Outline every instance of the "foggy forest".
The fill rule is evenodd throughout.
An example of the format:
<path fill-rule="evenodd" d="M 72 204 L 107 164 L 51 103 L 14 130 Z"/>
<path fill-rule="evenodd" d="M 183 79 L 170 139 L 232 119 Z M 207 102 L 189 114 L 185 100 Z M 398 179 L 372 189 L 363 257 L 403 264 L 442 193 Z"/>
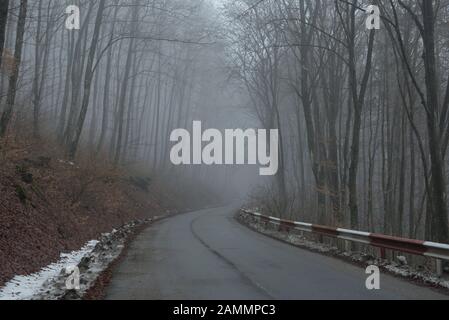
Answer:
<path fill-rule="evenodd" d="M 288 219 L 446 243 L 449 239 L 448 207 L 449 85 L 449 1 L 365 0 L 2 0 L 0 4 L 0 134 L 3 144 L 9 143 L 11 137 L 25 135 L 54 141 L 65 150 L 66 159 L 75 162 L 81 153 L 94 161 L 105 158 L 116 167 L 138 167 L 151 175 L 164 177 L 180 184 L 185 180 L 198 181 L 231 202 L 238 198 L 269 214 Z M 175 166 L 170 163 L 170 133 L 177 128 L 190 128 L 197 119 L 210 128 L 279 129 L 279 169 L 276 176 L 261 178 L 255 166 Z M 67 6 L 79 7 L 80 29 L 67 29 Z M 366 22 L 371 13 L 369 5 L 377 5 L 380 10 L 380 28 L 367 28 Z"/>

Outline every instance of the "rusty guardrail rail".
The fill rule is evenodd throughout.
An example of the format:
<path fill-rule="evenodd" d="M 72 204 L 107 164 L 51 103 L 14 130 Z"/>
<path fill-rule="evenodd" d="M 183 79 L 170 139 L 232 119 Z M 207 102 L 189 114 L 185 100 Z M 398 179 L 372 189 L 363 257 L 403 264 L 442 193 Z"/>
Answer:
<path fill-rule="evenodd" d="M 325 226 L 300 222 L 281 219 L 275 217 L 267 216 L 244 209 L 241 209 L 241 212 L 256 217 L 263 221 L 269 222 L 279 226 L 279 231 L 289 231 L 292 229 L 310 233 L 317 234 L 376 247 L 381 249 L 381 257 L 385 259 L 385 249 L 387 249 L 415 255 L 427 256 L 437 259 L 437 274 L 442 275 L 443 271 L 442 264 L 442 260 L 449 261 L 449 244 L 445 244 L 419 240 L 396 237 L 373 233 Z"/>

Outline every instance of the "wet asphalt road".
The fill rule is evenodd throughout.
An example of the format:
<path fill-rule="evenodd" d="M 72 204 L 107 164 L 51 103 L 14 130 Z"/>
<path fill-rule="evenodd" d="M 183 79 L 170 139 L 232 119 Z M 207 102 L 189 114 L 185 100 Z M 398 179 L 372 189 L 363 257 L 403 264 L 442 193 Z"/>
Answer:
<path fill-rule="evenodd" d="M 449 297 L 431 289 L 418 286 L 385 274 L 381 274 L 381 291 L 368 291 L 365 287 L 366 276 L 363 269 L 339 260 L 297 248 L 254 232 L 239 224 L 233 217 L 235 211 L 230 208 L 204 210 L 178 216 L 155 223 L 138 236 L 130 247 L 124 260 L 115 270 L 112 281 L 106 292 L 106 299 L 157 299 L 221 300 L 276 299 L 448 299 Z"/>

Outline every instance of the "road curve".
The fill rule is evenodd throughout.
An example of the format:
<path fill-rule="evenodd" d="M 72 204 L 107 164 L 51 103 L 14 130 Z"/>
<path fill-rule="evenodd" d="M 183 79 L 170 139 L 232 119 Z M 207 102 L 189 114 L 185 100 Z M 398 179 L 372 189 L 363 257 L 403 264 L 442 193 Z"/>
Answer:
<path fill-rule="evenodd" d="M 208 300 L 293 299 L 448 299 L 449 297 L 431 289 L 418 286 L 385 274 L 381 274 L 381 290 L 369 291 L 365 288 L 366 275 L 362 269 L 339 260 L 297 248 L 251 231 L 234 220 L 232 207 L 199 211 L 181 215 L 155 223 L 139 235 L 131 245 L 123 262 L 115 269 L 110 286 L 106 289 L 106 298 L 111 300 L 146 299 L 158 300 L 169 299 Z"/>

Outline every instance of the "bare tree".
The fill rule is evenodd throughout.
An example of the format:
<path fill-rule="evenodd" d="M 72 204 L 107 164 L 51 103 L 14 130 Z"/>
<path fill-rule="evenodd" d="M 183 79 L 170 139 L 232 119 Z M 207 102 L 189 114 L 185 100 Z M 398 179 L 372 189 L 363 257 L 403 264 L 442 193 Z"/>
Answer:
<path fill-rule="evenodd" d="M 0 3 L 0 65 L 2 64 L 2 60 L 4 44 L 5 40 L 6 26 L 8 17 L 9 1 L 10 0 L 5 0 Z"/>
<path fill-rule="evenodd" d="M 21 0 L 17 25 L 17 32 L 15 44 L 14 60 L 14 68 L 9 78 L 9 86 L 6 101 L 6 105 L 5 109 L 2 114 L 0 121 L 0 137 L 4 137 L 7 131 L 8 126 L 10 123 L 15 102 L 17 87 L 17 83 L 19 75 L 20 66 L 21 62 L 26 19 L 27 15 L 27 10 L 28 0 Z"/>

